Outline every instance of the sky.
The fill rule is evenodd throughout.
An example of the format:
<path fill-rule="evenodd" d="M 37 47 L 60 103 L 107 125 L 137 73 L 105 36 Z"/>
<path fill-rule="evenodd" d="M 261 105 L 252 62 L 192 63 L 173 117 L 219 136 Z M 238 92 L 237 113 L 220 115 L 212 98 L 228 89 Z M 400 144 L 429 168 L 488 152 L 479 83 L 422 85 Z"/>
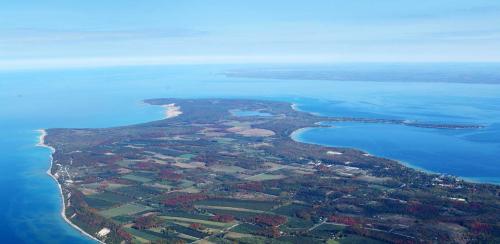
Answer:
<path fill-rule="evenodd" d="M 70 66 L 136 65 L 178 63 L 325 63 L 348 62 L 500 62 L 500 1 L 492 0 L 274 0 L 105 0 L 66 1 L 58 0 L 26 0 L 20 1 L 0 0 L 0 69 L 36 68 Z"/>

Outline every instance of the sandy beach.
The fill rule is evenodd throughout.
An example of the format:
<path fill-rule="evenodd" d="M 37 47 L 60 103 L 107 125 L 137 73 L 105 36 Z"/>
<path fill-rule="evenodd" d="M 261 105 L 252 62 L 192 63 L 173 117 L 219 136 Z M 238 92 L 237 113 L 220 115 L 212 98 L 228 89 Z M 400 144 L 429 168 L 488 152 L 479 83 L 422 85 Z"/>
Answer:
<path fill-rule="evenodd" d="M 50 157 L 50 166 L 48 170 L 47 169 L 47 174 L 57 183 L 59 190 L 61 198 L 62 205 L 61 216 L 68 224 L 77 230 L 82 234 L 99 243 L 105 243 L 91 235 L 83 230 L 79 227 L 71 222 L 66 216 L 65 214 L 66 208 L 66 201 L 65 197 L 63 193 L 62 187 L 55 176 L 51 173 L 51 171 L 53 164 L 53 159 L 52 155 L 55 151 L 55 148 L 52 147 L 45 144 L 45 138 L 47 134 L 46 130 L 42 129 L 40 129 L 36 131 L 40 133 L 38 144 L 37 142 L 36 146 L 41 147 L 49 148 L 51 152 Z"/>
<path fill-rule="evenodd" d="M 181 111 L 179 106 L 177 106 L 173 103 L 171 104 L 163 105 L 163 106 L 165 109 L 165 117 L 168 118 L 172 118 L 178 116 L 182 114 L 182 111 Z"/>

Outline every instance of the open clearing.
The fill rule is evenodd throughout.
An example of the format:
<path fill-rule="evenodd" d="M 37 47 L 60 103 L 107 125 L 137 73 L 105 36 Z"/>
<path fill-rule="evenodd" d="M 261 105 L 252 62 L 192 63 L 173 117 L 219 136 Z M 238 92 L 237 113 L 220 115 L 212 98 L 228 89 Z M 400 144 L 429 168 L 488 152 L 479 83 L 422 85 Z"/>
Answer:
<path fill-rule="evenodd" d="M 109 218 L 118 216 L 123 215 L 130 215 L 145 211 L 152 210 L 150 207 L 138 204 L 133 203 L 129 203 L 115 208 L 107 209 L 109 210 L 100 211 L 99 214 L 105 217 Z"/>
<path fill-rule="evenodd" d="M 190 162 L 188 163 L 176 162 L 174 165 L 180 168 L 188 169 L 201 168 L 205 167 L 205 163 L 201 162 Z"/>
<path fill-rule="evenodd" d="M 227 131 L 230 132 L 245 136 L 263 137 L 267 137 L 275 135 L 275 134 L 273 131 L 265 129 L 254 128 L 240 127 L 236 126 L 234 127 L 228 128 Z"/>
<path fill-rule="evenodd" d="M 205 209 L 225 210 L 237 211 L 241 212 L 260 213 L 270 213 L 270 212 L 259 210 L 250 209 L 233 207 L 218 206 L 200 205 L 195 205 L 196 208 Z"/>
<path fill-rule="evenodd" d="M 130 228 L 124 228 L 126 232 L 130 233 L 131 234 L 138 239 L 141 243 L 149 243 L 153 241 L 157 241 L 161 239 L 160 237 L 155 236 L 136 229 Z"/>
<path fill-rule="evenodd" d="M 158 216 L 162 219 L 173 221 L 187 222 L 190 223 L 196 223 L 208 225 L 222 227 L 220 228 L 225 228 L 230 226 L 235 223 L 224 223 L 212 221 L 198 219 L 186 218 L 180 217 L 162 216 Z"/>
<path fill-rule="evenodd" d="M 262 173 L 257 175 L 251 176 L 245 179 L 252 181 L 259 181 L 272 180 L 276 180 L 286 178 L 286 176 L 282 175 L 281 174 L 277 175 Z"/>
<path fill-rule="evenodd" d="M 121 177 L 121 178 L 130 180 L 139 182 L 144 183 L 152 181 L 151 179 L 145 177 L 139 176 L 132 174 L 128 174 L 130 175 L 125 175 Z"/>
<path fill-rule="evenodd" d="M 213 165 L 209 167 L 209 169 L 216 172 L 233 173 L 243 173 L 247 171 L 248 170 L 237 166 L 227 165 L 222 165 L 218 164 L 220 165 Z"/>
<path fill-rule="evenodd" d="M 246 234 L 234 232 L 228 232 L 224 237 L 229 239 L 233 239 L 248 238 L 254 238 L 255 236 L 250 234 Z"/>
<path fill-rule="evenodd" d="M 277 203 L 276 203 L 272 201 L 258 201 L 231 199 L 206 199 L 208 200 L 204 200 L 196 202 L 195 205 L 219 206 L 238 208 L 258 210 L 264 211 L 268 211 L 272 209 Z"/>

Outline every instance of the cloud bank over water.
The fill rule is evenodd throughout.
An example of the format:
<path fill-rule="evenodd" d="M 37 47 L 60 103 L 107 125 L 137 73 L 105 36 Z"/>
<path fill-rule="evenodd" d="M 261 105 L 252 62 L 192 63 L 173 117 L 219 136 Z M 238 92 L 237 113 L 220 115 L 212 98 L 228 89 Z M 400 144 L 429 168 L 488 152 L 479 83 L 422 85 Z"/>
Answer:
<path fill-rule="evenodd" d="M 119 3 L 93 0 L 69 3 L 64 1 L 46 0 L 42 1 L 12 1 L 0 4 L 0 63 L 4 68 L 40 68 L 52 66 L 59 62 L 68 66 L 88 66 L 91 59 L 94 65 L 139 65 L 153 63 L 199 63 L 242 62 L 246 59 L 249 63 L 287 61 L 307 63 L 315 62 L 492 62 L 500 60 L 500 2 L 484 0 L 452 0 L 430 1 L 390 0 L 374 2 L 370 0 L 347 1 L 339 0 L 290 1 L 278 0 L 272 2 L 261 0 L 246 2 L 224 0 L 210 1 L 181 0 L 165 1 L 155 0 L 144 2 L 125 0 Z"/>

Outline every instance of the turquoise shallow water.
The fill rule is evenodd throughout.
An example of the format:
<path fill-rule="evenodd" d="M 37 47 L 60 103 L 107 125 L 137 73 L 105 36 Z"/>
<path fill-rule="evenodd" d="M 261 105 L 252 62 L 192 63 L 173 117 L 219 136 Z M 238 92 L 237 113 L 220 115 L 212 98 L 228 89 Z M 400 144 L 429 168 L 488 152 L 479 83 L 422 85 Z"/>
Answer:
<path fill-rule="evenodd" d="M 332 124 L 332 128 L 312 129 L 298 135 L 299 139 L 307 142 L 361 148 L 371 153 L 397 159 L 419 168 L 490 182 L 500 182 L 500 161 L 496 156 L 500 150 L 500 85 L 490 84 L 425 83 L 413 82 L 344 82 L 304 80 L 285 80 L 238 78 L 228 78 L 221 74 L 224 70 L 236 68 L 232 66 L 169 66 L 165 67 L 144 67 L 13 72 L 0 73 L 0 196 L 4 199 L 0 203 L 0 243 L 26 242 L 35 243 L 83 243 L 92 242 L 67 225 L 59 216 L 61 205 L 56 184 L 45 173 L 49 165 L 49 150 L 35 146 L 39 136 L 34 130 L 41 128 L 64 127 L 105 127 L 130 124 L 159 119 L 164 115 L 162 109 L 141 103 L 142 99 L 160 97 L 200 98 L 205 97 L 250 98 L 280 100 L 296 103 L 300 109 L 325 115 L 336 116 L 409 119 L 427 122 L 476 123 L 487 125 L 483 130 L 440 130 L 381 124 L 338 123 Z"/>

